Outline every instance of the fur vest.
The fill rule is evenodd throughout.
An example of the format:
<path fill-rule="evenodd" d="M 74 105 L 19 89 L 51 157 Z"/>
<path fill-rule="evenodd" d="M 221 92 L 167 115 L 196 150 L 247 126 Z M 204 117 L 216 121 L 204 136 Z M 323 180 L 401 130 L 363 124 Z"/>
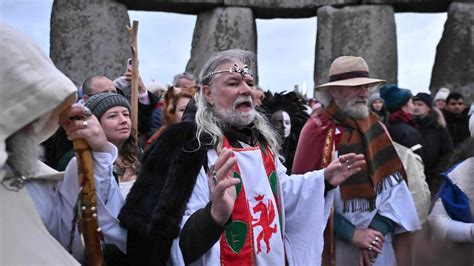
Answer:
<path fill-rule="evenodd" d="M 141 172 L 127 197 L 126 202 L 119 215 L 120 222 L 128 231 L 127 248 L 128 264 L 133 265 L 166 265 L 169 258 L 172 241 L 179 236 L 181 220 L 188 200 L 191 194 L 199 172 L 202 166 L 207 166 L 207 154 L 208 146 L 199 146 L 195 137 L 196 125 L 192 122 L 182 122 L 168 127 L 155 142 L 145 154 L 143 158 Z M 203 139 L 202 143 L 210 143 Z"/>

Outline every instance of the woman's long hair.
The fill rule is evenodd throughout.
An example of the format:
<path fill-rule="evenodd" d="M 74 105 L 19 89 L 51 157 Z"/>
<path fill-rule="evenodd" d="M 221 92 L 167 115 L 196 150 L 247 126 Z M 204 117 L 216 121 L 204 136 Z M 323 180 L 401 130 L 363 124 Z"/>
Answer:
<path fill-rule="evenodd" d="M 131 165 L 138 175 L 141 166 L 140 162 L 141 152 L 136 144 L 135 137 L 135 131 L 132 127 L 130 137 L 124 142 L 119 151 L 119 155 L 121 156 L 123 163 L 128 164 L 126 165 Z"/>

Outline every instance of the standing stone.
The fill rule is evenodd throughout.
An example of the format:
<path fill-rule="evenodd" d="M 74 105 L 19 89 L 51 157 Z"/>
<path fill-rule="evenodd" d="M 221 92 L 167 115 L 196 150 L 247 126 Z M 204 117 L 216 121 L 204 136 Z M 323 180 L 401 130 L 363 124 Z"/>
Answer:
<path fill-rule="evenodd" d="M 57 67 L 79 86 L 87 78 L 94 75 L 105 75 L 113 80 L 124 73 L 126 69 L 126 62 L 130 55 L 130 41 L 126 26 L 130 24 L 127 9 L 124 5 L 111 0 L 55 0 L 53 4 L 51 22 L 50 55 Z"/>
<path fill-rule="evenodd" d="M 217 8 L 199 14 L 197 19 L 192 42 L 191 58 L 186 67 L 186 71 L 192 72 L 198 76 L 204 64 L 214 53 L 230 49 L 241 49 L 250 51 L 256 53 L 257 42 L 256 31 L 256 25 L 253 14 L 251 9 L 247 8 L 233 8 Z M 258 73 L 254 73 L 256 79 Z M 253 69 L 257 70 L 256 65 Z"/>
<path fill-rule="evenodd" d="M 326 6 L 318 10 L 317 17 L 318 18 L 314 78 L 315 86 L 328 82 L 330 65 L 334 59 L 340 56 L 351 55 L 364 57 L 369 67 L 371 77 L 376 78 L 385 79 L 389 83 L 397 83 L 397 57 L 396 32 L 393 7 L 389 6 L 364 6 L 337 8 Z"/>
<path fill-rule="evenodd" d="M 446 21 L 442 37 L 437 47 L 437 51 L 431 79 L 430 89 L 432 93 L 436 93 L 441 87 L 446 87 L 452 90 L 463 94 L 467 103 L 474 101 L 474 3 L 452 3 L 449 8 L 447 21 Z"/>

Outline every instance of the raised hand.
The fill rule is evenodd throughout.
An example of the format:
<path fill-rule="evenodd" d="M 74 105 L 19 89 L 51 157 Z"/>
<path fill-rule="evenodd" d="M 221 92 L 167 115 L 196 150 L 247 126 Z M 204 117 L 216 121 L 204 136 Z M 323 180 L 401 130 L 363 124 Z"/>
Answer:
<path fill-rule="evenodd" d="M 236 190 L 235 185 L 239 183 L 239 179 L 233 177 L 233 168 L 236 163 L 236 158 L 232 156 L 233 154 L 232 150 L 225 148 L 224 147 L 218 156 L 213 168 L 209 172 L 209 184 L 212 196 L 211 216 L 218 224 L 223 225 L 227 222 L 232 213 L 236 197 Z"/>
<path fill-rule="evenodd" d="M 325 180 L 329 182 L 333 186 L 337 186 L 344 181 L 350 176 L 360 171 L 366 163 L 363 155 L 361 154 L 350 153 L 341 156 L 333 161 L 325 168 L 324 173 Z"/>
<path fill-rule="evenodd" d="M 108 150 L 107 139 L 99 122 L 95 116 L 91 114 L 89 110 L 85 107 L 81 105 L 76 104 L 71 107 L 67 109 L 60 114 L 59 123 L 65 130 L 68 136 L 68 140 L 80 139 L 84 139 L 89 145 L 93 151 L 104 152 Z"/>

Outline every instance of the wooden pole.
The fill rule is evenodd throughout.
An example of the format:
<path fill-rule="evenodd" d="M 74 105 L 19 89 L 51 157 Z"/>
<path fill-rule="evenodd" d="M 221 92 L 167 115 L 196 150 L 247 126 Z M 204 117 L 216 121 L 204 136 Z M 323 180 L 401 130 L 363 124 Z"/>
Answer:
<path fill-rule="evenodd" d="M 101 240 L 103 240 L 103 235 L 98 225 L 97 204 L 94 181 L 93 164 L 92 153 L 91 149 L 86 141 L 82 139 L 77 139 L 73 141 L 73 146 L 76 153 L 79 185 L 82 189 L 81 191 L 80 210 L 81 216 L 80 221 L 85 244 L 85 254 L 87 265 L 98 266 L 105 265 L 101 245 Z"/>
<path fill-rule="evenodd" d="M 131 118 L 132 126 L 136 143 L 137 145 L 138 137 L 138 84 L 139 72 L 138 51 L 137 40 L 138 26 L 139 22 L 134 20 L 131 28 L 127 26 L 128 31 L 130 36 L 131 46 L 132 70 L 131 93 Z"/>

